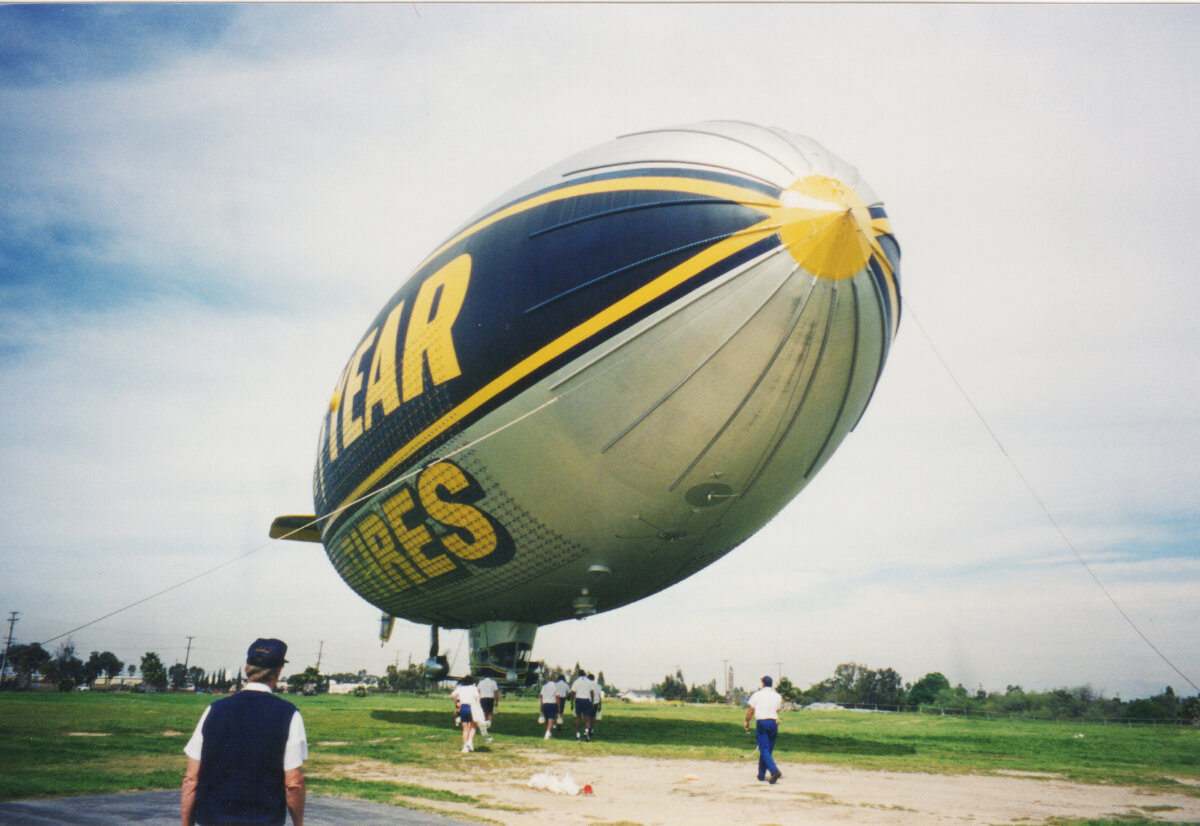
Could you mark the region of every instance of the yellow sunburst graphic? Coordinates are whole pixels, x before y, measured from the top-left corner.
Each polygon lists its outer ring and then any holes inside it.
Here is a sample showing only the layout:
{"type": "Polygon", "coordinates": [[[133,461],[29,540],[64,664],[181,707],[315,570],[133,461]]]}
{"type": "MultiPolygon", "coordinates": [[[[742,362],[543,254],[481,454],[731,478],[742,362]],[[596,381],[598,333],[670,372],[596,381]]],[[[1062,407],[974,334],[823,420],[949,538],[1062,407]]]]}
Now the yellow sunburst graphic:
{"type": "Polygon", "coordinates": [[[853,190],[836,179],[821,175],[810,175],[795,182],[785,191],[772,217],[779,223],[778,233],[786,249],[804,269],[821,278],[836,280],[849,278],[862,270],[873,255],[890,271],[888,260],[875,237],[888,229],[872,219],[868,208],[853,190]]]}

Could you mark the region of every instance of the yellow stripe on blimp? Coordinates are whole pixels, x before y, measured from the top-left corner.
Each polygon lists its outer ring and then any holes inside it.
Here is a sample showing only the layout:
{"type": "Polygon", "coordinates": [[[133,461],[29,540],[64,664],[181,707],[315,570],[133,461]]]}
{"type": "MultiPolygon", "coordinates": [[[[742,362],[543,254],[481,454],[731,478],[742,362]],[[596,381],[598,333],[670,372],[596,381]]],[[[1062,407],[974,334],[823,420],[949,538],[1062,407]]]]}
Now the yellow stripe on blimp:
{"type": "Polygon", "coordinates": [[[551,342],[497,377],[474,393],[382,463],[350,493],[337,509],[339,511],[353,503],[398,466],[443,433],[515,384],[569,350],[708,268],[735,254],[777,230],[777,224],[771,220],[766,220],[715,243],[551,342]]]}
{"type": "Polygon", "coordinates": [[[547,192],[516,203],[491,214],[452,237],[431,254],[417,267],[417,271],[446,250],[472,235],[508,218],[549,203],[594,194],[603,194],[628,191],[666,191],[711,197],[726,200],[736,204],[766,210],[780,207],[778,200],[761,192],[733,185],[689,177],[651,176],[624,178],[596,181],[569,186],[547,192]]]}
{"type": "Polygon", "coordinates": [[[564,334],[493,379],[386,459],[341,502],[334,514],[348,508],[398,466],[494,398],[561,355],[712,266],[740,252],[762,238],[777,233],[799,264],[819,278],[847,278],[861,270],[872,253],[877,253],[891,283],[891,268],[873,233],[862,238],[863,227],[872,229],[869,215],[862,221],[857,196],[824,176],[808,176],[788,189],[825,203],[812,206],[793,206],[754,190],[723,183],[687,177],[652,176],[623,178],[584,183],[546,192],[496,211],[452,237],[425,259],[417,270],[466,238],[507,218],[549,203],[585,195],[626,191],[667,191],[712,197],[764,211],[768,218],[711,245],[564,334]],[[848,254],[837,252],[838,242],[849,239],[852,251],[848,254]]]}

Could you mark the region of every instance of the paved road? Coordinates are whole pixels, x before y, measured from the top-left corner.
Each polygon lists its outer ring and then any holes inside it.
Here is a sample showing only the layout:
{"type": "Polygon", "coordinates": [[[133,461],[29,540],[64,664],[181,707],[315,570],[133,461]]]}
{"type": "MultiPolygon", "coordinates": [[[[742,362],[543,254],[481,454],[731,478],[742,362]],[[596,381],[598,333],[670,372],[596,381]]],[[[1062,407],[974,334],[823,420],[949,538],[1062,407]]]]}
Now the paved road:
{"type": "MultiPolygon", "coordinates": [[[[69,798],[0,803],[0,826],[110,826],[114,824],[139,824],[143,826],[179,826],[179,791],[155,791],[69,798]]],[[[307,799],[304,818],[306,826],[344,826],[349,823],[358,826],[465,826],[466,821],[366,801],[313,797],[307,799]]]]}

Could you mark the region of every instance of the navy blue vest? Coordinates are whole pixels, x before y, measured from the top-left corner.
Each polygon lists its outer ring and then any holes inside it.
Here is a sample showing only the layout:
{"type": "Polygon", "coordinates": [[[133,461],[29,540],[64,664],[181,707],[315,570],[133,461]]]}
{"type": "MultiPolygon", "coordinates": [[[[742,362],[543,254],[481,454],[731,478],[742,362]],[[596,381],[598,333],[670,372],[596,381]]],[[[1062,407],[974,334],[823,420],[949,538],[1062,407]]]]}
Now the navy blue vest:
{"type": "Polygon", "coordinates": [[[211,704],[202,729],[203,740],[200,770],[196,794],[196,821],[203,826],[218,826],[222,824],[263,824],[267,826],[283,826],[287,816],[283,761],[290,723],[297,710],[293,704],[266,692],[242,691],[211,704]]]}

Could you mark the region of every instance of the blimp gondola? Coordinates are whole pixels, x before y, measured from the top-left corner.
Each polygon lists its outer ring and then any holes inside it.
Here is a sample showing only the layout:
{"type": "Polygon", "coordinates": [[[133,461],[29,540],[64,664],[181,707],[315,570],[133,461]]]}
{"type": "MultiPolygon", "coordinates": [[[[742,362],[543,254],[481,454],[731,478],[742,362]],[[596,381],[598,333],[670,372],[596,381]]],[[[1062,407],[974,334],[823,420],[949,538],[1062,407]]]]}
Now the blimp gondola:
{"type": "Polygon", "coordinates": [[[624,135],[548,168],[479,211],[420,262],[366,329],[337,381],[322,422],[314,478],[314,515],[276,518],[271,536],[322,542],[334,569],[362,598],[382,610],[385,640],[396,617],[432,627],[431,676],[447,673],[436,644],[437,628],[469,628],[471,670],[520,685],[537,679],[530,657],[537,627],[618,608],[667,588],[724,556],[763,526],[813,478],[862,416],[880,377],[900,320],[899,248],[882,203],[853,168],[812,139],[743,122],[701,123],[624,135]]]}

